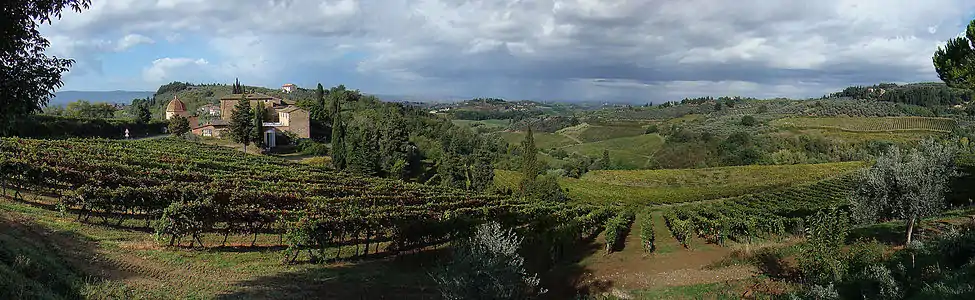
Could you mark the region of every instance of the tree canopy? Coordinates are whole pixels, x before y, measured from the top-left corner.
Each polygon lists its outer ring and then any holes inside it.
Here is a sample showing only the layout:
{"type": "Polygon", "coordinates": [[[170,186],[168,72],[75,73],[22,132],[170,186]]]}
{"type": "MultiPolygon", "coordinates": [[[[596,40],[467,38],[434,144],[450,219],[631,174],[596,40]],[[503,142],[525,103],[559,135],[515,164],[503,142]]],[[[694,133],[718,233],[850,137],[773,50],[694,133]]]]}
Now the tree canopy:
{"type": "Polygon", "coordinates": [[[857,192],[851,201],[851,208],[856,218],[862,222],[896,219],[903,220],[907,224],[906,243],[911,244],[913,227],[920,219],[941,212],[945,207],[945,196],[950,178],[956,174],[954,158],[956,150],[950,145],[943,144],[933,140],[923,140],[917,148],[905,151],[895,146],[879,157],[875,165],[862,173],[857,192]]]}
{"type": "Polygon", "coordinates": [[[0,12],[0,79],[0,108],[0,134],[6,133],[15,118],[40,111],[54,94],[55,90],[63,85],[61,73],[67,71],[74,61],[55,57],[48,57],[44,52],[50,42],[40,34],[39,25],[45,22],[49,24],[55,18],[60,18],[62,10],[69,9],[78,12],[90,6],[90,0],[11,0],[6,2],[0,12]]]}
{"type": "Polygon", "coordinates": [[[972,42],[975,41],[975,20],[972,20],[967,28],[965,36],[961,37],[957,37],[947,41],[947,45],[938,48],[933,57],[933,62],[940,79],[950,86],[960,88],[971,89],[975,88],[975,50],[972,46],[972,42]]]}
{"type": "Polygon", "coordinates": [[[252,142],[253,112],[250,103],[242,95],[242,99],[237,102],[233,109],[229,126],[230,139],[243,145],[246,152],[246,146],[252,142]]]}
{"type": "Polygon", "coordinates": [[[168,125],[168,129],[171,135],[176,136],[182,136],[190,131],[190,126],[187,118],[178,115],[170,120],[170,124],[168,125]]]}

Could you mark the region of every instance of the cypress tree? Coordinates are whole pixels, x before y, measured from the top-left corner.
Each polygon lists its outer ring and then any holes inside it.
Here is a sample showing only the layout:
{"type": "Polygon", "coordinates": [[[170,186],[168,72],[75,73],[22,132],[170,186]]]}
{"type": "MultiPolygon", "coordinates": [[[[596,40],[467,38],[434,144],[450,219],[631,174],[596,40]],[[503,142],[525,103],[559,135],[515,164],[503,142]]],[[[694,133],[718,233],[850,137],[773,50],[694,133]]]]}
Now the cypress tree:
{"type": "Polygon", "coordinates": [[[333,116],[332,133],[331,138],[332,164],[336,169],[341,170],[346,167],[345,134],[345,129],[342,123],[341,114],[337,113],[333,116]]]}
{"type": "Polygon", "coordinates": [[[264,142],[263,135],[265,129],[263,125],[265,118],[266,111],[266,107],[262,104],[259,103],[253,107],[253,115],[251,129],[251,139],[256,146],[264,146],[264,142]]]}
{"type": "Polygon", "coordinates": [[[535,181],[538,174],[537,165],[537,149],[534,142],[531,128],[529,126],[525,139],[521,142],[522,158],[521,166],[522,168],[522,178],[519,187],[521,194],[525,195],[534,184],[535,181]]]}
{"type": "Polygon", "coordinates": [[[235,142],[243,144],[245,153],[247,145],[251,143],[253,119],[253,112],[250,104],[246,97],[242,95],[242,99],[236,104],[232,113],[229,126],[231,139],[235,142]]]}

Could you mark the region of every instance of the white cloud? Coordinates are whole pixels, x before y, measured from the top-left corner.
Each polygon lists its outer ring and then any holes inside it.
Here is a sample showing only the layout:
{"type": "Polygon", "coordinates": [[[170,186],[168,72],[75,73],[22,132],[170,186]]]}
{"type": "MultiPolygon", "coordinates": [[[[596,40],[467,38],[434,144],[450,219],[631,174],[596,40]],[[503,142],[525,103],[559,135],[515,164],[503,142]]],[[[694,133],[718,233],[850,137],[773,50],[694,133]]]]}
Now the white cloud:
{"type": "MultiPolygon", "coordinates": [[[[238,76],[256,84],[275,85],[278,77],[312,77],[333,74],[338,67],[360,73],[363,88],[416,90],[421,83],[430,90],[453,89],[452,93],[543,98],[605,97],[638,98],[672,97],[672,89],[684,91],[707,90],[717,94],[746,93],[779,96],[821,95],[843,85],[890,81],[937,80],[929,59],[938,44],[966,25],[975,10],[975,2],[964,0],[825,0],[821,1],[725,0],[660,1],[656,0],[466,0],[333,0],[327,1],[297,0],[243,1],[230,5],[216,1],[190,0],[95,0],[91,9],[80,14],[68,13],[49,30],[55,35],[72,37],[68,41],[52,39],[52,46],[82,59],[86,52],[112,51],[100,46],[107,36],[128,48],[149,37],[162,37],[171,42],[203,38],[192,51],[215,53],[207,67],[215,82],[238,76]],[[593,85],[592,80],[578,78],[600,78],[627,83],[593,85]],[[133,31],[141,33],[131,38],[133,44],[123,43],[133,31]],[[352,52],[355,62],[341,61],[352,52]]],[[[157,53],[157,57],[186,55],[157,53]]]]}
{"type": "Polygon", "coordinates": [[[148,37],[138,34],[128,34],[118,41],[116,46],[115,51],[124,51],[130,48],[140,44],[154,44],[155,42],[154,40],[148,37]]]}
{"type": "Polygon", "coordinates": [[[175,81],[185,81],[188,79],[182,79],[189,76],[190,72],[194,71],[199,72],[202,68],[210,63],[206,60],[201,58],[197,59],[187,58],[171,58],[167,57],[154,60],[149,68],[143,69],[143,79],[148,82],[157,83],[161,83],[175,81]]]}

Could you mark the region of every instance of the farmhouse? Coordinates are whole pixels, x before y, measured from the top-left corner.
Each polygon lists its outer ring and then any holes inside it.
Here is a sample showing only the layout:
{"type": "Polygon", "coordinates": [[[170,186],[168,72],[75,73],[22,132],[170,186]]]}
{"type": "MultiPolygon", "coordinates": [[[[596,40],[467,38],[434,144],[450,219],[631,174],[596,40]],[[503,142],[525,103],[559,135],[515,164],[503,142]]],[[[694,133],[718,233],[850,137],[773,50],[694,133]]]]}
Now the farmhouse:
{"type": "MultiPolygon", "coordinates": [[[[240,101],[246,99],[252,105],[263,105],[268,108],[265,117],[266,122],[263,124],[266,129],[264,135],[264,143],[270,147],[276,147],[277,136],[283,135],[285,132],[289,132],[300,138],[310,138],[311,134],[310,129],[310,113],[306,110],[300,108],[281,99],[258,93],[247,93],[245,94],[231,94],[220,98],[220,107],[222,123],[229,123],[235,105],[240,101]]],[[[219,125],[215,125],[213,130],[220,130],[219,125]]],[[[201,134],[204,133],[201,129],[201,134]]]]}
{"type": "Polygon", "coordinates": [[[310,126],[310,116],[309,112],[281,99],[258,93],[247,93],[243,94],[231,94],[220,98],[219,110],[215,105],[207,105],[197,110],[197,114],[219,115],[221,118],[211,119],[200,125],[196,116],[191,116],[184,103],[175,97],[167,106],[165,114],[167,120],[180,116],[188,118],[192,133],[199,136],[210,137],[221,137],[228,128],[235,105],[245,99],[253,106],[262,105],[267,108],[267,113],[264,117],[266,121],[263,124],[265,128],[264,139],[264,144],[270,147],[277,147],[278,136],[283,135],[288,132],[299,138],[307,138],[311,137],[310,126]]]}

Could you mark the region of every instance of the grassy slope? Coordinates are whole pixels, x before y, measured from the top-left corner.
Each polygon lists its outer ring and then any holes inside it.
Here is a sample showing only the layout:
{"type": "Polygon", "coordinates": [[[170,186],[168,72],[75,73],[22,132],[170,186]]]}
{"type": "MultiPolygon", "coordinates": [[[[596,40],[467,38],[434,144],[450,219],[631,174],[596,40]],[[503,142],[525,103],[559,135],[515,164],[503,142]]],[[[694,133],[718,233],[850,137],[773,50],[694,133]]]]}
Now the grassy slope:
{"type": "MultiPolygon", "coordinates": [[[[368,261],[325,264],[283,264],[280,249],[270,248],[227,247],[202,250],[183,248],[161,247],[151,234],[131,230],[113,229],[97,221],[87,224],[77,222],[72,214],[63,216],[56,212],[0,198],[0,221],[16,219],[41,232],[27,235],[0,227],[0,269],[9,268],[3,253],[13,249],[19,254],[35,256],[33,272],[41,272],[44,277],[61,278],[61,282],[82,284],[91,281],[87,276],[98,276],[108,280],[95,286],[81,285],[65,295],[91,294],[117,298],[156,299],[374,299],[380,298],[413,299],[428,299],[436,296],[433,282],[426,273],[439,256],[428,253],[402,256],[395,260],[382,258],[368,261]]],[[[0,284],[9,278],[2,274],[0,284]]]]}
{"type": "Polygon", "coordinates": [[[644,135],[642,134],[637,136],[618,138],[564,147],[567,152],[575,152],[592,157],[601,157],[603,150],[609,150],[611,159],[616,165],[625,168],[641,168],[645,167],[649,158],[662,146],[664,142],[663,138],[656,134],[644,135]]]}
{"type": "Polygon", "coordinates": [[[594,142],[625,137],[629,137],[641,135],[647,130],[643,128],[635,126],[597,126],[583,123],[579,125],[562,129],[557,132],[559,133],[573,137],[585,143],[594,142]]]}
{"type": "Polygon", "coordinates": [[[473,127],[472,125],[477,124],[482,124],[481,126],[501,128],[508,127],[510,120],[506,119],[489,119],[487,120],[451,120],[455,125],[473,127]]]}
{"type": "MultiPolygon", "coordinates": [[[[574,200],[592,203],[617,203],[639,205],[676,203],[705,200],[736,196],[763,190],[819,180],[864,167],[866,162],[844,162],[809,165],[759,166],[745,166],[702,169],[610,171],[597,171],[580,179],[564,178],[559,182],[574,200]]],[[[517,172],[498,170],[495,177],[496,183],[503,186],[513,187],[519,176],[517,172]]]]}
{"type": "Polygon", "coordinates": [[[56,251],[28,234],[13,221],[4,215],[0,215],[0,298],[9,299],[55,299],[79,297],[81,293],[82,277],[77,271],[69,267],[56,251]]]}
{"type": "MultiPolygon", "coordinates": [[[[571,145],[578,144],[567,137],[558,134],[539,132],[533,132],[533,137],[537,148],[544,149],[556,148],[571,145]]],[[[514,145],[518,145],[524,140],[525,134],[524,132],[498,132],[496,133],[492,133],[498,135],[508,143],[514,145]]]]}

